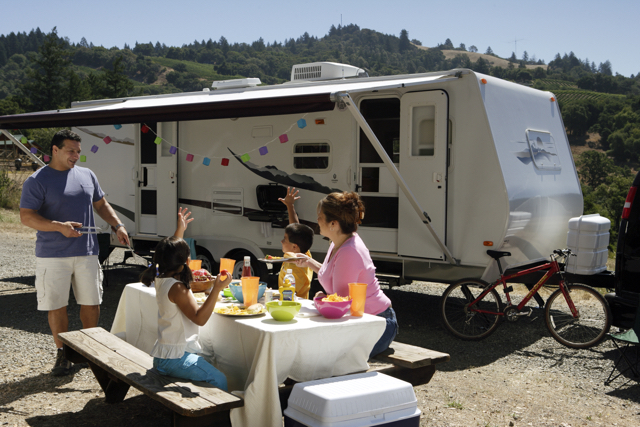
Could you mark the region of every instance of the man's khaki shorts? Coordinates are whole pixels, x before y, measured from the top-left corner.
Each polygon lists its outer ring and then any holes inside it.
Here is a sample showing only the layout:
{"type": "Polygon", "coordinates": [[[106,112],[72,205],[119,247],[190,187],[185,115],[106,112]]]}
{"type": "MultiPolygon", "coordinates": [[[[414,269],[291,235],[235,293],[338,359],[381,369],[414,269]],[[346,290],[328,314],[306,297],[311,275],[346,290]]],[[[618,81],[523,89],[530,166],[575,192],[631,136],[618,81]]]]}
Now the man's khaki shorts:
{"type": "Polygon", "coordinates": [[[37,293],[38,310],[43,311],[55,310],[67,306],[69,301],[69,290],[72,285],[75,298],[79,305],[100,305],[102,301],[102,281],[103,277],[97,254],[96,256],[61,257],[57,258],[36,258],[36,280],[35,285],[37,293]]]}

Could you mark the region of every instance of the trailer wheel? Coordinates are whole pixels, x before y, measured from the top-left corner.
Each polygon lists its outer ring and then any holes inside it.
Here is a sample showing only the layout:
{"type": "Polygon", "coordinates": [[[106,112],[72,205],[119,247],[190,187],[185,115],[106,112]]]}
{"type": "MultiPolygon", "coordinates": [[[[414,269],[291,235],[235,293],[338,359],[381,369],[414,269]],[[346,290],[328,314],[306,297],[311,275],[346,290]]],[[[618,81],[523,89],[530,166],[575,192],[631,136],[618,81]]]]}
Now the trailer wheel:
{"type": "Polygon", "coordinates": [[[201,267],[206,270],[213,274],[217,274],[219,270],[219,264],[215,262],[210,252],[205,248],[200,246],[196,246],[196,259],[203,261],[201,267]]]}
{"type": "Polygon", "coordinates": [[[245,256],[250,256],[251,262],[252,275],[260,278],[261,281],[265,281],[268,273],[267,271],[266,264],[259,262],[256,257],[248,251],[244,250],[238,250],[238,251],[230,253],[227,257],[235,260],[236,262],[232,276],[235,279],[240,279],[242,275],[243,264],[245,256]]]}

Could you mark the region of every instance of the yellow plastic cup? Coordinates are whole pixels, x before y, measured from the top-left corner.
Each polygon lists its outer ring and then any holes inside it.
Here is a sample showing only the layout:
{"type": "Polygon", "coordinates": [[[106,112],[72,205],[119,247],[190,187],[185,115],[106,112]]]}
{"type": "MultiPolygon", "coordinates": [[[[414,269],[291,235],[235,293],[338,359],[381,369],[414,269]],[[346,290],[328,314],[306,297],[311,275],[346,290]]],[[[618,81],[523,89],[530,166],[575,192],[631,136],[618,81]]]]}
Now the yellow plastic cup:
{"type": "Polygon", "coordinates": [[[197,259],[195,260],[190,260],[189,263],[189,268],[193,271],[200,270],[201,268],[202,260],[197,259]]]}
{"type": "Polygon", "coordinates": [[[259,285],[259,277],[242,277],[241,280],[242,290],[242,294],[244,302],[245,307],[250,307],[251,305],[256,304],[258,299],[259,285]]]}
{"type": "MultiPolygon", "coordinates": [[[[227,270],[231,275],[233,272],[234,267],[236,261],[233,259],[221,258],[220,261],[220,272],[222,272],[222,270],[227,270]]],[[[222,279],[226,279],[226,276],[222,276],[222,279]]]]}
{"type": "Polygon", "coordinates": [[[362,317],[364,313],[365,307],[366,298],[367,290],[367,283],[349,283],[349,294],[352,301],[350,310],[352,316],[362,317]]]}

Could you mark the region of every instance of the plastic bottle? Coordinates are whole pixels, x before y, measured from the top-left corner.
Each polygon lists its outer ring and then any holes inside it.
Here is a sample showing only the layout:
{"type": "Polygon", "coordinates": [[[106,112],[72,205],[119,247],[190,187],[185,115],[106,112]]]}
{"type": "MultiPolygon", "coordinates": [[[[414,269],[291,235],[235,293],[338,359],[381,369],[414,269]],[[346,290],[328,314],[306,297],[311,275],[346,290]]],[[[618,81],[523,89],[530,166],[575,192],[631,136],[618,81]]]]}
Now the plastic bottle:
{"type": "Polygon", "coordinates": [[[250,277],[251,275],[251,271],[250,256],[245,256],[244,259],[244,263],[242,273],[242,277],[250,277]]]}
{"type": "Polygon", "coordinates": [[[280,296],[280,301],[293,301],[295,293],[295,277],[292,273],[292,269],[287,269],[286,274],[283,279],[282,287],[279,288],[280,296]]]}

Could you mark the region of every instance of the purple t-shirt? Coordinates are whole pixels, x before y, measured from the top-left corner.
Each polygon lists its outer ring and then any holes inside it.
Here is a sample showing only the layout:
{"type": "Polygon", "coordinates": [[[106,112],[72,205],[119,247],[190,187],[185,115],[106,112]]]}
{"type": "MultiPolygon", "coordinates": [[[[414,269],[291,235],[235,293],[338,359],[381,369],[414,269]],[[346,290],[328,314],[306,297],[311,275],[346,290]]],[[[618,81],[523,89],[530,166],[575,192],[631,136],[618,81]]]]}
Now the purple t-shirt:
{"type": "Polygon", "coordinates": [[[354,232],[354,236],[346,240],[338,249],[331,259],[328,260],[335,247],[332,242],[330,246],[323,264],[318,272],[318,279],[324,290],[329,294],[336,293],[340,296],[349,296],[349,283],[367,283],[367,294],[364,313],[376,315],[384,311],[391,305],[391,301],[381,290],[375,274],[376,269],[370,257],[369,251],[360,237],[354,232]]]}
{"type": "MultiPolygon", "coordinates": [[[[90,169],[76,166],[66,171],[59,171],[46,166],[37,171],[24,182],[20,204],[20,208],[36,210],[38,214],[47,219],[61,222],[72,221],[80,223],[84,226],[95,226],[93,204],[104,197],[104,193],[100,187],[96,176],[90,169]]],[[[65,257],[98,255],[99,249],[95,234],[85,234],[77,238],[68,238],[59,232],[46,232],[38,231],[36,243],[36,257],[65,257]]]]}

